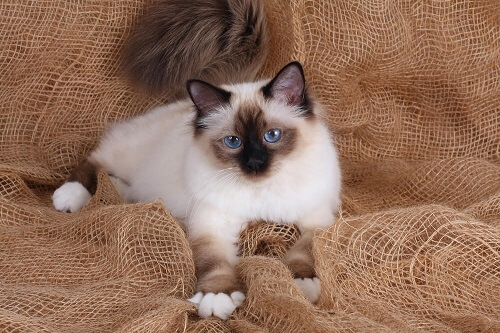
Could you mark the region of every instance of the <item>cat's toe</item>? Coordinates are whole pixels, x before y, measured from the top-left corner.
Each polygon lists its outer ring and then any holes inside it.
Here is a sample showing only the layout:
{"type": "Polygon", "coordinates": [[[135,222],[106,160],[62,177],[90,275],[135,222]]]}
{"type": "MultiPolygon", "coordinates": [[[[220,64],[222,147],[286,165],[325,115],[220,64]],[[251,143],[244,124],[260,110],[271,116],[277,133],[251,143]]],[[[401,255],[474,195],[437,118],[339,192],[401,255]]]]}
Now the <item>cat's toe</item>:
{"type": "Polygon", "coordinates": [[[212,293],[207,293],[202,298],[198,307],[198,313],[200,317],[205,318],[211,316],[213,312],[213,300],[216,294],[212,293]]]}
{"type": "Polygon", "coordinates": [[[216,294],[212,293],[203,294],[202,292],[198,292],[198,293],[188,300],[199,306],[198,307],[198,313],[200,317],[205,318],[213,315],[223,320],[227,320],[237,307],[241,305],[245,298],[244,294],[240,292],[234,292],[229,295],[225,293],[220,293],[216,294]]]}
{"type": "Polygon", "coordinates": [[[242,292],[236,291],[232,293],[231,294],[231,299],[232,299],[234,304],[238,307],[243,303],[245,299],[245,295],[242,292]]]}
{"type": "Polygon", "coordinates": [[[319,278],[315,277],[313,278],[298,278],[294,279],[295,282],[297,286],[301,289],[305,296],[307,300],[308,300],[312,303],[316,302],[319,297],[321,289],[321,284],[319,278]]]}
{"type": "Polygon", "coordinates": [[[238,305],[236,304],[230,296],[224,293],[219,293],[214,297],[213,310],[213,315],[220,318],[224,320],[228,319],[230,315],[231,315],[238,305]]]}
{"type": "Polygon", "coordinates": [[[61,211],[65,211],[74,212],[78,211],[91,199],[91,195],[87,189],[79,182],[67,182],[57,189],[52,196],[53,204],[56,210],[61,211]]]}
{"type": "Polygon", "coordinates": [[[198,306],[203,298],[203,292],[202,293],[201,291],[197,293],[192,297],[187,300],[193,303],[198,306]]]}

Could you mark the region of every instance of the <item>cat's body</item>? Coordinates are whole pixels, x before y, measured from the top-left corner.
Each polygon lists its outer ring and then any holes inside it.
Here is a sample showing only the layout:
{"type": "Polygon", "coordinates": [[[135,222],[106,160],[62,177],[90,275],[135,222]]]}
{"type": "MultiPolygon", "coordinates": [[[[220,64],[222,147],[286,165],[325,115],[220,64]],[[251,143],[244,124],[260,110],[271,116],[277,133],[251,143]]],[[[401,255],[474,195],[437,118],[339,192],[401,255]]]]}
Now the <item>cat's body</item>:
{"type": "MultiPolygon", "coordinates": [[[[151,202],[160,197],[175,216],[180,219],[194,218],[196,211],[204,210],[204,205],[209,205],[243,222],[261,220],[283,223],[293,223],[299,220],[303,220],[319,207],[327,207],[330,213],[335,211],[338,204],[338,191],[332,191],[332,184],[339,189],[338,178],[327,170],[338,168],[335,151],[330,148],[332,144],[329,132],[321,122],[312,122],[300,130],[300,136],[308,136],[307,131],[319,131],[317,137],[311,137],[311,142],[304,142],[300,150],[280,161],[270,176],[258,181],[243,178],[236,180],[237,171],[220,167],[196,142],[192,125],[195,115],[193,104],[189,99],[159,107],[143,115],[125,122],[115,124],[108,129],[96,150],[90,156],[90,161],[104,168],[117,179],[119,193],[128,202],[151,202]]],[[[249,91],[256,90],[257,86],[246,85],[237,87],[249,91]]]]}
{"type": "MultiPolygon", "coordinates": [[[[87,159],[53,195],[54,206],[60,211],[77,211],[88,201],[95,190],[95,173],[97,168],[104,168],[111,176],[120,195],[128,202],[150,202],[161,198],[166,206],[185,226],[193,251],[198,281],[197,294],[190,300],[198,305],[200,316],[214,315],[225,319],[245,300],[233,267],[237,261],[237,243],[239,234],[251,221],[264,220],[271,222],[297,225],[304,236],[290,250],[285,259],[298,283],[310,300],[315,301],[319,292],[319,281],[315,276],[311,247],[313,234],[316,228],[325,228],[332,224],[340,199],[340,173],[337,154],[329,131],[321,119],[322,109],[306,90],[303,71],[300,63],[289,63],[271,80],[220,86],[216,87],[202,81],[189,80],[186,87],[191,98],[156,108],[141,116],[110,126],[98,146],[87,159]]],[[[253,8],[254,4],[243,0],[230,0],[234,3],[242,3],[253,8]]]]}

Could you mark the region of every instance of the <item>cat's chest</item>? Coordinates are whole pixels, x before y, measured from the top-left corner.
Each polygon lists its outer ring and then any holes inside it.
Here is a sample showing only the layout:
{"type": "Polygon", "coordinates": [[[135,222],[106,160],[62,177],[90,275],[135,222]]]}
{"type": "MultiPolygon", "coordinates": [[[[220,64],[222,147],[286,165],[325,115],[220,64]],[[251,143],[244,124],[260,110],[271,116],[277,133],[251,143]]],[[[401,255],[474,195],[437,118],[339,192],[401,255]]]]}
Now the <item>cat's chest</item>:
{"type": "Polygon", "coordinates": [[[280,223],[293,223],[300,219],[302,215],[314,205],[314,200],[317,190],[314,183],[305,183],[296,179],[279,179],[274,182],[265,183],[265,186],[250,186],[236,185],[218,189],[209,194],[205,199],[222,210],[246,220],[265,220],[280,223]]]}

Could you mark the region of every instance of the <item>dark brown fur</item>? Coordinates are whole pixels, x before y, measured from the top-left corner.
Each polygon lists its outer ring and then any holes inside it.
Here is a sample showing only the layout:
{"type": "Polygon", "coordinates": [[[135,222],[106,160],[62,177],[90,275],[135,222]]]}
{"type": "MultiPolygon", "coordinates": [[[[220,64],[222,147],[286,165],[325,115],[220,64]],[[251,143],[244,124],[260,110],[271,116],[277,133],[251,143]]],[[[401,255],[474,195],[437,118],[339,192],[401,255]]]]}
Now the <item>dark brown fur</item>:
{"type": "Polygon", "coordinates": [[[316,276],[314,265],[314,259],[312,253],[313,231],[305,231],[299,239],[290,249],[285,256],[284,260],[286,262],[293,274],[294,278],[311,278],[316,276]]]}
{"type": "Polygon", "coordinates": [[[208,238],[199,238],[191,242],[191,246],[195,263],[195,267],[197,279],[197,291],[210,292],[216,293],[223,292],[229,294],[234,291],[241,290],[240,284],[236,276],[234,269],[222,256],[218,255],[216,245],[208,238]]]}
{"type": "Polygon", "coordinates": [[[193,78],[207,80],[214,84],[231,83],[253,80],[264,60],[267,53],[267,34],[262,0],[162,0],[146,8],[143,16],[138,19],[138,23],[125,45],[123,53],[125,71],[134,84],[150,92],[157,93],[168,89],[185,95],[184,86],[185,80],[193,78]]]}
{"type": "Polygon", "coordinates": [[[93,195],[95,194],[97,187],[97,168],[94,164],[87,160],[86,160],[79,165],[72,173],[67,180],[67,182],[75,181],[79,182],[93,195]]]}
{"type": "Polygon", "coordinates": [[[262,92],[265,98],[269,99],[274,97],[274,87],[280,87],[275,85],[276,81],[282,79],[281,74],[285,73],[285,72],[289,73],[290,66],[293,66],[299,70],[303,88],[301,96],[295,96],[296,100],[292,101],[292,105],[293,104],[300,107],[302,111],[301,114],[304,117],[309,118],[313,118],[314,116],[312,101],[311,97],[310,97],[306,87],[304,72],[302,66],[299,62],[291,62],[283,68],[278,73],[267,85],[262,88],[262,92]]]}

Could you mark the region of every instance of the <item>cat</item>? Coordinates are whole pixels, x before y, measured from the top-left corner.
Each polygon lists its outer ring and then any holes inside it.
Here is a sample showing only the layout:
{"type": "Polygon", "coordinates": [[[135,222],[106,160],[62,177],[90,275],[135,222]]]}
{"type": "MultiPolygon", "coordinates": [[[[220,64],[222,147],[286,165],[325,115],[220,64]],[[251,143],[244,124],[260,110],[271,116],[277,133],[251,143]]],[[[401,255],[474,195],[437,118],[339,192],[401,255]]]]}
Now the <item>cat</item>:
{"type": "MultiPolygon", "coordinates": [[[[251,221],[263,220],[271,222],[297,225],[302,236],[289,250],[283,259],[292,271],[296,283],[311,302],[315,302],[320,293],[320,282],[315,273],[312,251],[313,234],[317,228],[326,228],[332,224],[340,202],[341,178],[337,151],[332,140],[332,135],[322,119],[323,107],[307,88],[303,68],[299,62],[291,62],[282,68],[272,79],[228,84],[212,84],[200,79],[189,79],[185,85],[188,97],[156,108],[140,116],[111,125],[103,135],[95,150],[88,157],[53,194],[53,204],[58,211],[78,212],[91,198],[96,189],[96,171],[102,167],[108,172],[120,195],[128,202],[151,202],[160,198],[172,213],[185,227],[194,257],[197,280],[196,294],[188,300],[197,305],[199,317],[215,316],[225,320],[244,302],[245,295],[233,269],[238,260],[238,237],[251,221]]],[[[240,19],[264,24],[261,1],[219,0],[210,3],[225,3],[230,7],[239,4],[240,19]]],[[[161,79],[167,72],[160,71],[152,86],[141,83],[151,91],[163,90],[171,84],[161,79]]],[[[199,68],[189,70],[193,76],[211,76],[199,68]]],[[[266,34],[261,26],[251,23],[254,34],[266,34]]],[[[259,68],[263,60],[249,59],[246,63],[259,68]]],[[[231,64],[229,57],[224,71],[230,76],[231,64]]],[[[154,61],[143,48],[144,58],[154,61]]],[[[211,40],[216,44],[222,39],[211,36],[211,40]]],[[[261,42],[267,37],[253,38],[261,42]]],[[[211,22],[220,22],[211,16],[211,22]]]]}

